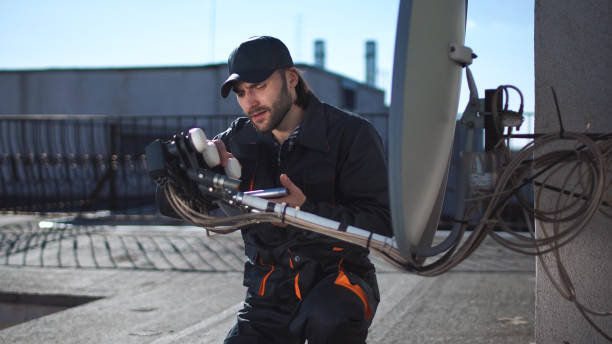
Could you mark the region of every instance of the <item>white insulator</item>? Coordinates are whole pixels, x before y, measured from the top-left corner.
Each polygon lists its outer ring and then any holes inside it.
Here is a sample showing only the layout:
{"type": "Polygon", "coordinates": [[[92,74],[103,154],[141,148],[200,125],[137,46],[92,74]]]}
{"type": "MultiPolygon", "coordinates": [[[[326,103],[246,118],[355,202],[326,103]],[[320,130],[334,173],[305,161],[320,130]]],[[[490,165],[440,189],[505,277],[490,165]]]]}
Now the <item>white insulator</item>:
{"type": "Polygon", "coordinates": [[[189,135],[190,141],[196,151],[202,153],[207,149],[207,145],[208,141],[205,133],[203,129],[199,128],[193,128],[189,130],[189,135]]]}
{"type": "MultiPolygon", "coordinates": [[[[190,137],[190,141],[196,151],[202,154],[207,165],[211,168],[218,166],[221,161],[218,150],[214,142],[208,140],[204,130],[200,128],[193,128],[189,130],[190,137]]],[[[229,157],[227,165],[224,169],[227,176],[235,179],[239,179],[241,175],[241,166],[237,159],[229,157]]]]}
{"type": "Polygon", "coordinates": [[[202,154],[207,165],[211,168],[220,165],[220,157],[216,146],[213,142],[208,140],[206,135],[203,129],[199,128],[193,128],[189,130],[189,138],[192,145],[196,151],[202,154]]]}
{"type": "Polygon", "coordinates": [[[212,141],[208,141],[207,146],[207,147],[202,153],[202,154],[207,165],[211,168],[212,168],[219,165],[220,163],[220,157],[216,146],[212,141]]]}
{"type": "Polygon", "coordinates": [[[237,159],[236,159],[232,157],[228,159],[227,165],[224,169],[225,173],[228,177],[236,179],[240,179],[241,175],[241,166],[237,159]]]}

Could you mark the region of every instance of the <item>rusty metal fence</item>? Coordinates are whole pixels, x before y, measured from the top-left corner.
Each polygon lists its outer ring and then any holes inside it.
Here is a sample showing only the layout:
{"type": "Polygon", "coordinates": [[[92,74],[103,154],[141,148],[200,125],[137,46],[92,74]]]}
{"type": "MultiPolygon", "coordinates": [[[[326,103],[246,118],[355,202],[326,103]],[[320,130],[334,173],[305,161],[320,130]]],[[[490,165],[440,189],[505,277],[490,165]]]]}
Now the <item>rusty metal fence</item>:
{"type": "MultiPolygon", "coordinates": [[[[86,115],[1,115],[0,120],[0,212],[80,212],[107,209],[116,214],[155,214],[154,185],[147,175],[144,148],[153,139],[167,137],[174,133],[194,127],[200,127],[212,135],[225,130],[236,115],[120,116],[86,115]]],[[[387,123],[387,114],[367,116],[377,128],[386,143],[387,123]]]]}
{"type": "Polygon", "coordinates": [[[146,144],[156,138],[167,137],[173,133],[195,126],[204,128],[210,132],[217,132],[226,128],[235,116],[218,115],[204,116],[111,116],[77,115],[60,116],[56,115],[38,116],[0,116],[0,208],[4,211],[37,212],[67,211],[74,212],[103,209],[109,209],[115,212],[151,212],[145,208],[153,203],[154,187],[146,172],[146,158],[144,151],[146,144]]]}

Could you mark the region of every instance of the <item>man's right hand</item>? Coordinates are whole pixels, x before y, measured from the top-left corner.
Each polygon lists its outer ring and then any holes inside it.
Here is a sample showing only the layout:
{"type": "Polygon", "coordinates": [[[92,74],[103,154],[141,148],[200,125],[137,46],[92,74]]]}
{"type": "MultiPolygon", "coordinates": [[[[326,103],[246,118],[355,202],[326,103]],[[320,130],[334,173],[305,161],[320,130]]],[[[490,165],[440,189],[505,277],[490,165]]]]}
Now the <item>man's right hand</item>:
{"type": "Polygon", "coordinates": [[[224,168],[227,175],[232,178],[239,179],[241,175],[241,166],[238,160],[229,152],[227,150],[223,141],[218,139],[214,139],[216,140],[212,140],[216,147],[220,158],[220,163],[224,168]]]}
{"type": "Polygon", "coordinates": [[[229,152],[227,150],[223,141],[219,139],[214,139],[216,140],[208,140],[214,143],[216,147],[220,157],[221,162],[220,163],[223,167],[227,167],[229,158],[233,157],[233,155],[229,152]]]}

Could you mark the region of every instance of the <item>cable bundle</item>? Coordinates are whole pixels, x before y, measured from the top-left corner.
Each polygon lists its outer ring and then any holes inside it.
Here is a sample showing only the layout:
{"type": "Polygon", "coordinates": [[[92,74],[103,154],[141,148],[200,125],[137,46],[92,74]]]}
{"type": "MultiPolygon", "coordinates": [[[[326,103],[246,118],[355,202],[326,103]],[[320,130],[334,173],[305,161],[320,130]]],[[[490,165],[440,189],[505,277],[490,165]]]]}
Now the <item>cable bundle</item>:
{"type": "MultiPolygon", "coordinates": [[[[181,198],[171,184],[166,187],[166,196],[174,210],[187,221],[210,231],[223,234],[251,224],[265,222],[281,222],[369,248],[401,269],[427,276],[435,276],[451,269],[471,254],[488,235],[505,247],[521,253],[535,255],[547,253],[562,246],[581,232],[598,210],[609,216],[609,209],[601,210],[604,199],[610,199],[610,181],[606,181],[606,173],[610,174],[612,140],[608,139],[597,144],[585,134],[565,133],[563,138],[556,134],[543,136],[530,143],[509,160],[499,159],[499,176],[494,192],[485,199],[481,198],[472,201],[464,215],[455,244],[440,257],[424,266],[414,266],[417,257],[403,257],[390,239],[373,239],[369,234],[338,231],[339,223],[330,220],[320,223],[322,218],[310,217],[314,222],[309,222],[299,210],[287,207],[281,212],[266,212],[262,209],[244,208],[251,211],[235,216],[220,218],[207,215],[190,207],[187,201],[181,198]],[[523,208],[530,235],[516,232],[512,224],[503,220],[501,214],[510,201],[512,196],[516,196],[523,208]],[[543,150],[555,143],[572,141],[582,144],[575,149],[551,151],[533,159],[536,150],[543,150]],[[535,175],[538,179],[533,183],[540,186],[536,195],[536,207],[532,206],[519,191],[526,185],[533,182],[535,175]],[[540,208],[541,200],[547,190],[559,196],[555,209],[545,210],[540,208]],[[560,187],[550,185],[551,179],[567,169],[571,172],[562,182],[560,187]],[[533,222],[538,219],[543,234],[536,238],[533,222]],[[468,221],[481,209],[480,220],[474,224],[468,221]],[[508,233],[510,237],[504,237],[493,230],[498,229],[508,233]],[[575,183],[570,185],[570,179],[576,179],[575,183]],[[546,228],[553,225],[552,231],[546,228]],[[559,229],[565,223],[564,230],[559,229]]],[[[507,146],[503,145],[496,154],[509,158],[511,154],[507,146]]],[[[236,198],[229,194],[228,203],[237,205],[236,198]]]]}

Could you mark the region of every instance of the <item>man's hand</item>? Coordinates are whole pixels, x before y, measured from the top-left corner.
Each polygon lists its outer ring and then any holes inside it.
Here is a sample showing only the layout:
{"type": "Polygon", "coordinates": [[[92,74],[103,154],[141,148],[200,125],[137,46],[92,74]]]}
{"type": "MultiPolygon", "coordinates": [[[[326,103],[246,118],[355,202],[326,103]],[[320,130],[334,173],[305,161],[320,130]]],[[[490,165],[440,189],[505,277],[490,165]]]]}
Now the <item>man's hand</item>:
{"type": "MultiPolygon", "coordinates": [[[[270,201],[281,204],[284,203],[292,207],[299,207],[303,205],[306,200],[305,196],[301,189],[294,184],[286,174],[281,174],[280,179],[282,185],[287,189],[288,195],[280,198],[269,199],[270,201]]],[[[287,224],[279,223],[271,223],[280,227],[287,227],[287,224]]]]}
{"type": "Polygon", "coordinates": [[[276,203],[285,203],[292,207],[299,207],[303,205],[306,200],[305,196],[301,189],[294,184],[286,174],[280,174],[280,182],[287,190],[288,195],[283,197],[271,199],[269,200],[276,203]]]}
{"type": "Polygon", "coordinates": [[[212,141],[215,145],[219,154],[221,166],[226,167],[227,167],[229,157],[230,158],[234,156],[229,152],[227,150],[223,141],[218,139],[214,139],[216,140],[212,140],[212,141]]]}

